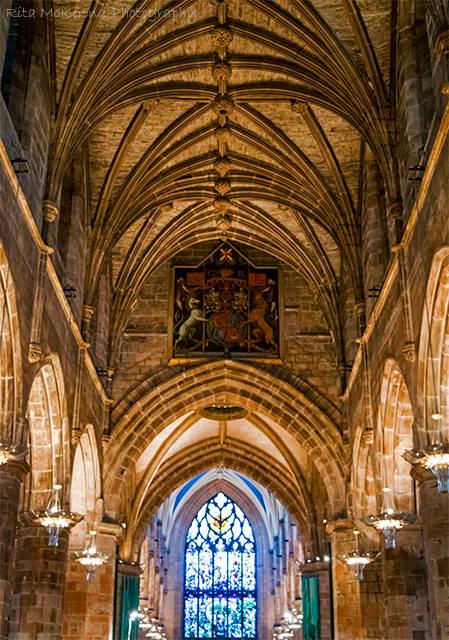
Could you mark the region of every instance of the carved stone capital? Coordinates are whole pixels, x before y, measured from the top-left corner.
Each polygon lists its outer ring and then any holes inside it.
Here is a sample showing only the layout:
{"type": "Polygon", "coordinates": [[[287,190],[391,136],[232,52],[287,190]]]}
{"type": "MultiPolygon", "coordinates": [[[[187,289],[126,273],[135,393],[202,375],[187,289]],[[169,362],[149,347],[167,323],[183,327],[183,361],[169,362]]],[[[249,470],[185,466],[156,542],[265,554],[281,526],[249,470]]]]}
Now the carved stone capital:
{"type": "Polygon", "coordinates": [[[42,356],[42,348],[40,344],[35,342],[30,342],[28,346],[28,361],[31,363],[35,363],[39,362],[42,356]]]}
{"type": "Polygon", "coordinates": [[[415,344],[414,342],[409,341],[404,344],[402,348],[402,352],[406,361],[409,362],[415,362],[416,357],[416,353],[415,344]]]}
{"type": "Polygon", "coordinates": [[[439,32],[436,36],[434,46],[436,52],[440,55],[449,55],[449,29],[444,30],[439,32]]]}
{"type": "Polygon", "coordinates": [[[24,460],[14,460],[16,461],[11,461],[4,465],[0,466],[0,474],[5,473],[16,478],[21,482],[25,477],[31,470],[30,465],[24,460]]]}
{"type": "Polygon", "coordinates": [[[43,217],[46,222],[50,223],[54,222],[57,217],[59,212],[59,208],[53,201],[47,200],[43,200],[42,208],[43,217]]]}

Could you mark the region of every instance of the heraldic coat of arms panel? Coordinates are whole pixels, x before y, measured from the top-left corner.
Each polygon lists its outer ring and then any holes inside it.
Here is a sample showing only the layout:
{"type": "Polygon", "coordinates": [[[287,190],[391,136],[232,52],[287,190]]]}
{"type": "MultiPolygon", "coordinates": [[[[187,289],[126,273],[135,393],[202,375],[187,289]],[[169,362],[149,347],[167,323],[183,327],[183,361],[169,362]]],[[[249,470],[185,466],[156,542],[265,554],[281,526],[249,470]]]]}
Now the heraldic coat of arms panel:
{"type": "Polygon", "coordinates": [[[171,337],[173,358],[220,357],[250,357],[280,359],[280,311],[279,270],[275,267],[256,268],[235,246],[225,241],[196,267],[174,267],[173,317],[171,337]]]}

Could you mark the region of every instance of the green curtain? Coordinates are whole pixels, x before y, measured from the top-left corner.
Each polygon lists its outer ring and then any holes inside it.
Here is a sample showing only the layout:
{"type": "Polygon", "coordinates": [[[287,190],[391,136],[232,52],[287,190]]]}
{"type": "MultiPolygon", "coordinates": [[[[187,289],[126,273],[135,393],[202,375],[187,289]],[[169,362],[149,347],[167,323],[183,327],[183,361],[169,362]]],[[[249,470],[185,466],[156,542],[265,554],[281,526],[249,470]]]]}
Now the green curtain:
{"type": "Polygon", "coordinates": [[[139,576],[135,575],[123,574],[121,581],[121,615],[120,636],[120,640],[138,640],[138,621],[136,620],[130,621],[130,613],[138,610],[139,604],[139,576]]]}
{"type": "Polygon", "coordinates": [[[303,574],[301,583],[302,587],[302,599],[303,621],[302,636],[303,640],[320,640],[319,598],[319,579],[317,575],[312,575],[304,576],[303,574]]]}

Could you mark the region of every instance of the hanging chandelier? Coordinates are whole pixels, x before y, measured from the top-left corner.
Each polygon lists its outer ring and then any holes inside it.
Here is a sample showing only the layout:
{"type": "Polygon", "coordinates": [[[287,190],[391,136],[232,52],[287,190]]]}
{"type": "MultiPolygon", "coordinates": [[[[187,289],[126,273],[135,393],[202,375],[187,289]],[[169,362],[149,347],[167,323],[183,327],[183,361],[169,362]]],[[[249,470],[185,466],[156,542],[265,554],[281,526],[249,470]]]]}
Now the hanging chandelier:
{"type": "Polygon", "coordinates": [[[292,638],[294,635],[293,631],[288,624],[276,624],[273,628],[273,640],[280,640],[288,638],[292,638]]]}
{"type": "Polygon", "coordinates": [[[290,630],[297,630],[302,627],[303,615],[296,607],[292,607],[287,610],[283,617],[282,621],[288,626],[290,630]]]}
{"type": "Polygon", "coordinates": [[[46,509],[32,512],[32,520],[37,523],[46,528],[48,532],[48,545],[51,547],[58,547],[60,534],[62,530],[69,529],[78,523],[83,519],[82,515],[76,513],[65,511],[62,507],[60,493],[62,485],[58,484],[54,484],[51,498],[46,509]]]}
{"type": "MultiPolygon", "coordinates": [[[[424,446],[420,444],[417,427],[414,423],[413,430],[415,446],[412,450],[408,450],[403,453],[404,459],[412,465],[418,465],[425,469],[430,470],[437,481],[438,493],[445,493],[449,492],[449,442],[444,442],[441,433],[434,433],[432,442],[424,446]]],[[[438,411],[432,414],[432,419],[438,423],[443,417],[438,411]]]]}
{"type": "Polygon", "coordinates": [[[71,558],[86,568],[86,578],[89,582],[93,577],[97,568],[101,567],[109,561],[109,556],[98,551],[96,543],[97,530],[90,530],[87,536],[84,549],[82,551],[74,552],[71,558]]]}
{"type": "Polygon", "coordinates": [[[366,524],[372,526],[384,536],[386,548],[396,548],[396,532],[400,530],[408,524],[413,522],[417,517],[413,514],[399,512],[395,512],[390,500],[390,489],[384,486],[384,504],[382,510],[376,514],[367,516],[361,520],[366,524]]]}
{"type": "Polygon", "coordinates": [[[22,461],[25,457],[27,453],[27,448],[21,445],[14,444],[10,442],[4,441],[0,441],[0,465],[6,464],[12,462],[17,462],[22,461]]]}
{"type": "Polygon", "coordinates": [[[355,549],[347,554],[341,554],[337,556],[337,558],[347,564],[354,572],[357,579],[362,580],[365,567],[375,560],[379,553],[375,551],[362,551],[359,546],[359,541],[358,537],[361,533],[357,530],[354,530],[356,541],[355,549]]]}

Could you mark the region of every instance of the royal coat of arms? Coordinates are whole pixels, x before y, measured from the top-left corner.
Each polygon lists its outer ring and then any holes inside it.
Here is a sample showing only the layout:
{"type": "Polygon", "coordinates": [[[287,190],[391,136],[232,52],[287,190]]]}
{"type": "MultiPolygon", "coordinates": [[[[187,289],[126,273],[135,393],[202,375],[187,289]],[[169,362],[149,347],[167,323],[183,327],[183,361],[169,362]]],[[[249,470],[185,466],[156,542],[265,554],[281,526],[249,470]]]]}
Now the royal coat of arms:
{"type": "Polygon", "coordinates": [[[229,354],[235,357],[255,357],[280,358],[279,276],[277,267],[257,268],[234,246],[225,241],[196,267],[174,267],[174,281],[172,343],[172,353],[175,358],[194,357],[210,357],[229,354]]]}

